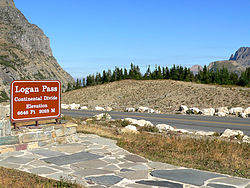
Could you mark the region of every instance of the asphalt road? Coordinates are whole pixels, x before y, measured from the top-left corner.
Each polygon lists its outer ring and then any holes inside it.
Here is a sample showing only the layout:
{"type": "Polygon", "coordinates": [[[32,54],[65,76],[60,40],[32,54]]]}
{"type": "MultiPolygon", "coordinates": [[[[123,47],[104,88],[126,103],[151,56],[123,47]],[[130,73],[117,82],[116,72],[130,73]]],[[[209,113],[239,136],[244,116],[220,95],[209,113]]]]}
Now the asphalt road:
{"type": "MultiPolygon", "coordinates": [[[[108,112],[112,117],[114,119],[132,118],[137,119],[142,119],[150,121],[155,125],[158,124],[167,124],[179,129],[184,129],[192,131],[194,130],[213,131],[221,133],[227,128],[232,129],[239,130],[243,131],[246,135],[250,136],[250,118],[242,119],[244,118],[221,117],[208,116],[194,115],[188,115],[166,114],[156,114],[142,113],[138,113],[118,112],[112,111],[108,112]]],[[[81,110],[62,110],[62,113],[66,115],[82,117],[91,117],[97,114],[104,113],[99,111],[81,110]]]]}

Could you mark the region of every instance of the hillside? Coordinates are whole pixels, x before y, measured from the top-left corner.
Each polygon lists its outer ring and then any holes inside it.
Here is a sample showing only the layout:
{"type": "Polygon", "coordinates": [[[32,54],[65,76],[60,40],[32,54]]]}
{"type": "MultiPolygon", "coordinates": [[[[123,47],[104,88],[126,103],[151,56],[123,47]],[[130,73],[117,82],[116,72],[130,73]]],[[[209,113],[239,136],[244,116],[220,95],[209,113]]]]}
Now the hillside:
{"type": "Polygon", "coordinates": [[[235,53],[234,55],[233,53],[229,59],[229,60],[220,61],[216,61],[209,64],[208,68],[210,69],[208,70],[213,70],[215,71],[224,67],[228,69],[229,72],[233,72],[238,74],[239,76],[240,74],[240,73],[246,70],[246,68],[250,66],[250,47],[240,47],[235,53]]]}
{"type": "Polygon", "coordinates": [[[33,24],[30,24],[23,14],[15,7],[13,0],[0,0],[0,69],[0,92],[4,91],[9,94],[9,86],[12,80],[27,80],[25,79],[33,80],[49,79],[54,80],[60,80],[62,83],[64,91],[69,82],[72,83],[74,82],[73,78],[66,72],[62,69],[53,56],[52,51],[50,47],[50,43],[49,39],[39,27],[33,24]]]}
{"type": "Polygon", "coordinates": [[[124,80],[120,81],[80,89],[68,92],[62,94],[62,103],[70,104],[71,103],[79,103],[88,106],[89,109],[96,107],[94,106],[111,107],[114,109],[123,111],[127,107],[134,107],[145,106],[160,110],[163,112],[167,112],[171,113],[178,108],[181,104],[191,107],[205,108],[206,107],[221,107],[225,106],[230,107],[237,106],[246,107],[250,106],[250,88],[232,87],[225,87],[213,85],[198,84],[189,82],[176,81],[170,80],[124,80]]]}

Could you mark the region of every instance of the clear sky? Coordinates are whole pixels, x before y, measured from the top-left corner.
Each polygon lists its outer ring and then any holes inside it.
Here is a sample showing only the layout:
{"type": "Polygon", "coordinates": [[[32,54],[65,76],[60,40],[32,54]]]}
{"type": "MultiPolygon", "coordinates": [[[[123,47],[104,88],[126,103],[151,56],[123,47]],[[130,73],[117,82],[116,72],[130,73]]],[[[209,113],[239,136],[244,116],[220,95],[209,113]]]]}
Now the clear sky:
{"type": "Polygon", "coordinates": [[[21,11],[30,22],[39,26],[45,33],[50,38],[52,51],[59,64],[75,78],[85,77],[86,75],[109,69],[113,69],[115,66],[128,68],[131,62],[142,67],[142,70],[149,65],[154,66],[155,64],[164,66],[181,65],[190,67],[195,64],[204,65],[216,60],[221,60],[228,59],[239,47],[246,46],[250,46],[250,0],[14,0],[17,8],[21,11]]]}

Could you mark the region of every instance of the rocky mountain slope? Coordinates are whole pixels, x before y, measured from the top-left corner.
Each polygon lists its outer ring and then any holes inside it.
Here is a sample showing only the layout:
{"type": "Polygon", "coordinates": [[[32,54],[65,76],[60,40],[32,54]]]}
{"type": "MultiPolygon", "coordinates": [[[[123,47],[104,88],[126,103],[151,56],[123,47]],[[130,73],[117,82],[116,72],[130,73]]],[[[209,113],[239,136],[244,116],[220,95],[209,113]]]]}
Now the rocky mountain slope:
{"type": "Polygon", "coordinates": [[[5,92],[9,93],[9,86],[12,80],[24,80],[28,79],[35,80],[47,79],[56,80],[60,80],[62,83],[64,91],[70,81],[72,84],[75,80],[66,72],[62,69],[53,56],[52,51],[50,47],[50,43],[49,38],[45,36],[44,32],[37,26],[33,24],[30,24],[23,14],[15,7],[13,0],[0,0],[0,92],[4,90],[5,92]]]}
{"type": "Polygon", "coordinates": [[[169,80],[123,80],[106,84],[94,86],[63,93],[62,98],[62,103],[68,104],[77,103],[81,104],[83,106],[88,106],[89,109],[93,109],[97,106],[106,107],[111,107],[116,110],[124,111],[128,107],[132,107],[136,108],[140,106],[144,106],[165,112],[172,113],[182,105],[186,105],[190,107],[206,108],[213,107],[233,107],[240,106],[246,108],[250,105],[250,88],[232,87],[225,87],[214,85],[197,84],[195,83],[169,80]]]}
{"type": "Polygon", "coordinates": [[[230,71],[228,72],[233,72],[239,74],[243,71],[245,71],[246,68],[250,66],[250,47],[241,47],[236,51],[234,55],[232,54],[229,60],[220,61],[216,61],[209,64],[208,68],[211,70],[215,70],[220,69],[224,67],[228,69],[230,71]]]}

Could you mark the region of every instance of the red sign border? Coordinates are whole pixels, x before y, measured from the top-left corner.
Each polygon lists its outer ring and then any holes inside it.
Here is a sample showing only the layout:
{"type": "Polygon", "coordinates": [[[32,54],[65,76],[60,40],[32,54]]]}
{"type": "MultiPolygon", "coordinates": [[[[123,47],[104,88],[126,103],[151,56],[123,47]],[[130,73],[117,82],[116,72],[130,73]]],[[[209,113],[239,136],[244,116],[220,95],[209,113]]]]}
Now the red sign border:
{"type": "Polygon", "coordinates": [[[58,80],[15,80],[11,82],[10,93],[11,96],[10,101],[10,118],[12,123],[18,122],[22,122],[35,121],[41,120],[56,119],[61,117],[61,82],[58,80]],[[15,119],[13,117],[13,113],[12,108],[13,110],[13,84],[16,82],[58,82],[59,84],[59,114],[56,116],[49,116],[43,117],[31,118],[15,119]]]}

